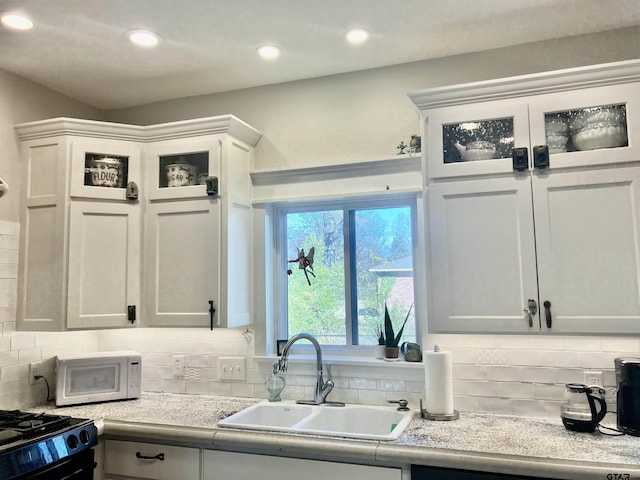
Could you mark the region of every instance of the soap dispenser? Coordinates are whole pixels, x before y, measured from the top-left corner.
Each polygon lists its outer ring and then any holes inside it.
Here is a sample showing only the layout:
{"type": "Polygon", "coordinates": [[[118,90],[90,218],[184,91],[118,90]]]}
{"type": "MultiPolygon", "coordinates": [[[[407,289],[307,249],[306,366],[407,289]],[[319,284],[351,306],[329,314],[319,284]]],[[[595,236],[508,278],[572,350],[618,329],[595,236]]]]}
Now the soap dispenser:
{"type": "Polygon", "coordinates": [[[265,381],[265,386],[268,393],[270,402],[276,402],[281,401],[280,395],[284,389],[286,384],[284,377],[279,374],[279,366],[278,362],[274,362],[271,376],[265,381]]]}

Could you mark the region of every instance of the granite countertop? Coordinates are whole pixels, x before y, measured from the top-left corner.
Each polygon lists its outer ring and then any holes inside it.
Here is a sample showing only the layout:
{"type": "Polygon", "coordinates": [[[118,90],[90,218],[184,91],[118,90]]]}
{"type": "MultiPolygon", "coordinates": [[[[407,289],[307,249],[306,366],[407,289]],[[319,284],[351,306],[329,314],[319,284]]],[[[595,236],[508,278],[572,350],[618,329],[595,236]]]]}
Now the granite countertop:
{"type": "Polygon", "coordinates": [[[567,479],[606,479],[608,474],[628,474],[627,478],[640,478],[640,437],[603,435],[599,433],[581,433],[566,431],[559,418],[535,418],[500,415],[462,413],[459,420],[448,422],[425,421],[416,412],[415,417],[397,441],[387,442],[368,441],[266,432],[243,431],[217,428],[217,421],[258,402],[262,399],[158,393],[144,393],[140,399],[69,407],[40,406],[32,409],[83,418],[92,418],[105,437],[171,442],[218,449],[335,460],[393,464],[415,464],[567,479]]]}

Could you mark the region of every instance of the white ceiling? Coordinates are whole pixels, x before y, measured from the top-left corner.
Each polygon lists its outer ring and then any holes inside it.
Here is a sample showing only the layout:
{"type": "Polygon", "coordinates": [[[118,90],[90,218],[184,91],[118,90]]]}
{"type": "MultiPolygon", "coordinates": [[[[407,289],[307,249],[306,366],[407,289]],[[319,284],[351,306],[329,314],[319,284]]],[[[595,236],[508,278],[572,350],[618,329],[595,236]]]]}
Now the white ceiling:
{"type": "Polygon", "coordinates": [[[0,28],[0,68],[29,79],[100,109],[121,108],[174,98],[225,91],[403,63],[548,39],[640,25],[640,0],[268,0],[0,0],[0,12],[21,11],[34,21],[35,27],[25,33],[0,28]],[[123,35],[131,28],[149,28],[161,34],[164,42],[154,50],[135,48],[123,35]],[[367,43],[358,47],[349,46],[342,37],[346,30],[354,27],[366,28],[373,34],[367,43]],[[256,48],[267,42],[282,47],[282,55],[275,61],[267,62],[257,57],[256,48]]]}

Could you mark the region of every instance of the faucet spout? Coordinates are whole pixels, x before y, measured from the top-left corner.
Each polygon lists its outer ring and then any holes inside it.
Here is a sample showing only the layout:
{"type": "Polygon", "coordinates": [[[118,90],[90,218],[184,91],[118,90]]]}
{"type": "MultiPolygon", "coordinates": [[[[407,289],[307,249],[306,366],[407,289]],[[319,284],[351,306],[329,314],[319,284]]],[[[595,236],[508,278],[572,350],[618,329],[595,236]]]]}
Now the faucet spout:
{"type": "Polygon", "coordinates": [[[314,400],[298,400],[297,403],[319,405],[345,406],[343,402],[327,402],[326,398],[334,387],[334,383],[331,376],[330,364],[327,365],[327,371],[328,377],[326,381],[324,380],[322,359],[322,353],[320,345],[316,338],[310,334],[306,333],[299,333],[290,338],[283,348],[281,356],[277,364],[280,371],[287,372],[289,351],[293,344],[302,339],[308,340],[314,347],[316,354],[316,383],[314,395],[314,400]]]}

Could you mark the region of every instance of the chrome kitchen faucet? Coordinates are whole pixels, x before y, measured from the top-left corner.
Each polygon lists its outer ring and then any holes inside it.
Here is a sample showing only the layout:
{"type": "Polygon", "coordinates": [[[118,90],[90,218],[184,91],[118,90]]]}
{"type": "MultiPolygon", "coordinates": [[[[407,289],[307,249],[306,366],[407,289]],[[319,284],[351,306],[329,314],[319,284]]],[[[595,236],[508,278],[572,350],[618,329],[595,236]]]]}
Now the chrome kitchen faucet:
{"type": "Polygon", "coordinates": [[[314,395],[314,400],[299,400],[295,403],[302,404],[332,406],[344,406],[344,402],[329,402],[325,399],[334,387],[334,383],[332,379],[330,364],[327,364],[327,381],[324,380],[323,375],[322,354],[320,345],[314,336],[307,333],[300,333],[290,338],[283,348],[281,356],[278,363],[278,369],[282,372],[286,372],[288,360],[289,351],[292,345],[299,340],[304,339],[309,340],[314,346],[316,353],[316,383],[314,395]]]}

